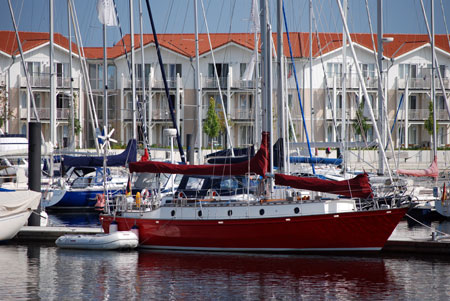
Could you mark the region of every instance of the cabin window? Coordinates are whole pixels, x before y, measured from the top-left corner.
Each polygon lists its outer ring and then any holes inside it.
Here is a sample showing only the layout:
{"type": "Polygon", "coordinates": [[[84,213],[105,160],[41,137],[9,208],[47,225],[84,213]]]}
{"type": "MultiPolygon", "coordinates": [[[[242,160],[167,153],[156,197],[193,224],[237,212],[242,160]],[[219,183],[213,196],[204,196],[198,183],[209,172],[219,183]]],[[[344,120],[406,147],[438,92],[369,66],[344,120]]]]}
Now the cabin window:
{"type": "Polygon", "coordinates": [[[300,209],[297,207],[294,208],[294,213],[297,214],[300,212],[300,209]]]}
{"type": "Polygon", "coordinates": [[[264,209],[260,209],[259,213],[260,213],[261,216],[264,215],[265,211],[264,209]]]}
{"type": "Polygon", "coordinates": [[[202,187],[205,179],[201,178],[190,177],[187,182],[186,187],[187,190],[200,190],[202,187]]]}
{"type": "Polygon", "coordinates": [[[202,217],[202,211],[200,211],[202,210],[198,211],[198,216],[201,217],[202,217]]]}
{"type": "Polygon", "coordinates": [[[227,212],[228,216],[232,216],[233,213],[232,210],[228,210],[228,214],[227,212]]]}

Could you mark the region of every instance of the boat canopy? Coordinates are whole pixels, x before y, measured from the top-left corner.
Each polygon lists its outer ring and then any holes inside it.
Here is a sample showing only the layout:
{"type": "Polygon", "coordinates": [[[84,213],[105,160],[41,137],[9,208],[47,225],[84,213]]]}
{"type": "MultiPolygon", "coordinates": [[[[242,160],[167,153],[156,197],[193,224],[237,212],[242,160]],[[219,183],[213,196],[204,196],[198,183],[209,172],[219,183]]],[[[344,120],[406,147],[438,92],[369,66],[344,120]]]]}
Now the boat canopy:
{"type": "Polygon", "coordinates": [[[183,165],[151,161],[130,163],[129,168],[130,172],[137,172],[178,174],[191,175],[214,175],[218,176],[233,175],[244,175],[250,173],[255,173],[265,178],[269,166],[268,151],[268,144],[269,132],[263,132],[262,135],[261,146],[256,155],[251,159],[243,162],[231,164],[198,165],[183,165]]]}
{"type": "Polygon", "coordinates": [[[307,163],[320,164],[324,164],[341,165],[342,163],[342,159],[338,158],[330,158],[318,157],[314,157],[294,156],[290,156],[289,159],[290,159],[290,163],[307,163]]]}
{"type": "MultiPolygon", "coordinates": [[[[132,162],[136,162],[137,158],[137,147],[135,139],[131,139],[128,143],[127,148],[122,153],[115,155],[111,155],[107,156],[107,166],[111,167],[114,166],[124,166],[128,163],[132,162]]],[[[63,155],[63,164],[65,168],[74,167],[103,167],[103,156],[75,156],[63,155]]]]}
{"type": "Polygon", "coordinates": [[[405,175],[419,177],[430,177],[437,178],[439,175],[439,171],[437,163],[437,157],[435,156],[433,161],[431,165],[426,169],[420,170],[412,170],[398,169],[396,174],[405,175]]]}
{"type": "Polygon", "coordinates": [[[367,173],[363,173],[351,179],[347,180],[338,181],[326,180],[313,177],[302,177],[280,174],[275,174],[275,184],[285,186],[289,186],[293,188],[329,193],[350,197],[367,198],[372,196],[373,194],[367,173]]]}

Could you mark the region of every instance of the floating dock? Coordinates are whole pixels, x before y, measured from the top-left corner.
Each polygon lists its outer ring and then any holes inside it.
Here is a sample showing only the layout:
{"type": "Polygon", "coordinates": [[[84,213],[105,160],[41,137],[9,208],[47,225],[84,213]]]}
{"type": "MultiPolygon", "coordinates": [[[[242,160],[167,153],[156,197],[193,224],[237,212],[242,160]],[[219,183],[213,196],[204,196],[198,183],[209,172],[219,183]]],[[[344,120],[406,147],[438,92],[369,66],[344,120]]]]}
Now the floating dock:
{"type": "MultiPolygon", "coordinates": [[[[408,238],[404,239],[394,238],[395,239],[390,238],[386,243],[381,253],[424,254],[431,254],[450,255],[450,238],[434,240],[430,239],[416,239],[408,238]]],[[[52,242],[53,243],[61,236],[68,234],[89,234],[93,235],[103,233],[102,228],[88,227],[70,227],[66,226],[62,227],[50,227],[28,226],[24,226],[12,241],[19,243],[48,243],[52,242]]]]}
{"type": "Polygon", "coordinates": [[[58,237],[68,234],[89,234],[93,235],[103,233],[103,228],[87,227],[71,227],[63,226],[53,227],[27,226],[23,226],[19,232],[12,240],[20,243],[31,242],[55,242],[58,237]]]}

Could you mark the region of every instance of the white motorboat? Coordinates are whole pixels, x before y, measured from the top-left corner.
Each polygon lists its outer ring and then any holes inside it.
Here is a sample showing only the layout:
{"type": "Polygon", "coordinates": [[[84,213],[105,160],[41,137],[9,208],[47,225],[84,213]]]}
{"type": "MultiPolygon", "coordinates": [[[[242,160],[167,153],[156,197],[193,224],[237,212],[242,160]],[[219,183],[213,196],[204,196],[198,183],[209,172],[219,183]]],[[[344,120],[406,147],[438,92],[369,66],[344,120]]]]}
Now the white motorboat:
{"type": "Polygon", "coordinates": [[[8,240],[14,237],[26,223],[33,210],[37,210],[41,197],[41,193],[29,190],[23,191],[0,191],[0,241],[8,240]]]}
{"type": "Polygon", "coordinates": [[[56,241],[56,245],[61,248],[78,249],[105,250],[132,249],[138,247],[138,237],[134,232],[130,231],[118,231],[108,234],[86,235],[66,235],[59,237],[56,241]]]}

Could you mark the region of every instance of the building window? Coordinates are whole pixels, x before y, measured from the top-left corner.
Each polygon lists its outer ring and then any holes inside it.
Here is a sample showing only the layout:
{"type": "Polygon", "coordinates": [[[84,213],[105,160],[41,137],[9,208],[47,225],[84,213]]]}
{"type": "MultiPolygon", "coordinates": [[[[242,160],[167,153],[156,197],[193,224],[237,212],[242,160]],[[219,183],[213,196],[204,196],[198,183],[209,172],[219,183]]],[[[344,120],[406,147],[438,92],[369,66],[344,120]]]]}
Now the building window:
{"type": "Polygon", "coordinates": [[[376,77],[375,76],[375,65],[373,64],[361,64],[362,73],[363,77],[367,79],[376,77]]]}
{"type": "Polygon", "coordinates": [[[417,65],[409,64],[399,64],[399,78],[402,79],[413,78],[413,79],[417,78],[417,65]]]}
{"type": "Polygon", "coordinates": [[[243,77],[247,68],[247,63],[240,63],[240,78],[244,78],[243,77]]]}
{"type": "MultiPolygon", "coordinates": [[[[226,78],[228,77],[229,69],[229,64],[224,64],[220,63],[215,65],[217,70],[217,74],[219,78],[226,78]]],[[[215,78],[214,65],[215,64],[208,64],[208,76],[211,78],[215,78]]]]}
{"type": "Polygon", "coordinates": [[[417,127],[415,125],[411,125],[408,130],[408,144],[411,145],[416,145],[417,143],[417,127]]]}
{"type": "Polygon", "coordinates": [[[328,63],[327,66],[327,77],[331,78],[335,76],[339,79],[342,75],[342,63],[328,63]]]}
{"type": "MultiPolygon", "coordinates": [[[[142,82],[141,84],[142,78],[142,64],[135,64],[135,66],[136,80],[138,81],[137,85],[138,87],[142,87],[142,82]]],[[[145,64],[145,82],[146,86],[148,85],[150,72],[151,68],[151,64],[145,64]]],[[[181,70],[181,67],[180,68],[181,70]]]]}

